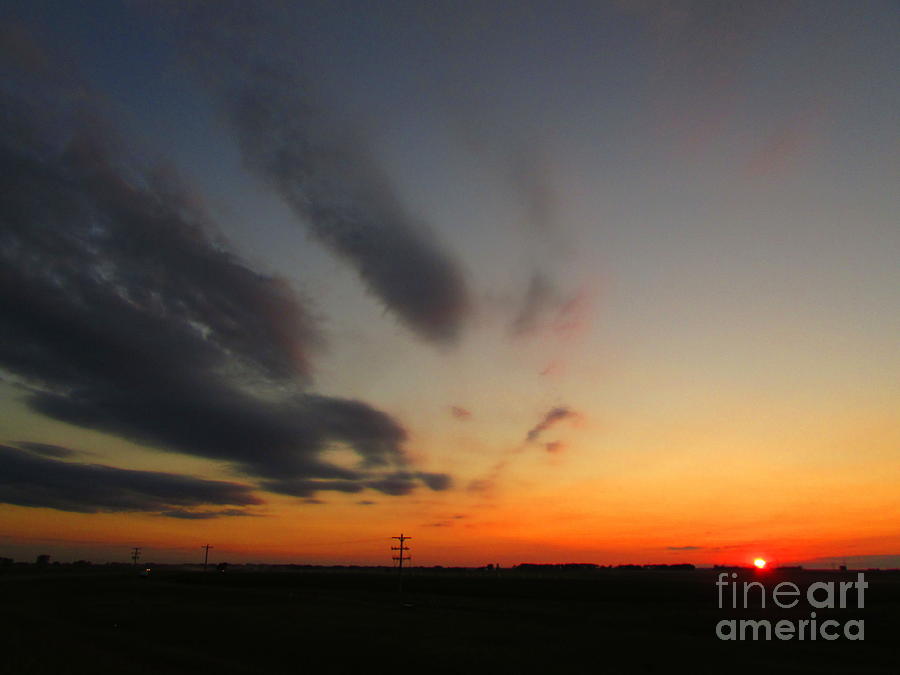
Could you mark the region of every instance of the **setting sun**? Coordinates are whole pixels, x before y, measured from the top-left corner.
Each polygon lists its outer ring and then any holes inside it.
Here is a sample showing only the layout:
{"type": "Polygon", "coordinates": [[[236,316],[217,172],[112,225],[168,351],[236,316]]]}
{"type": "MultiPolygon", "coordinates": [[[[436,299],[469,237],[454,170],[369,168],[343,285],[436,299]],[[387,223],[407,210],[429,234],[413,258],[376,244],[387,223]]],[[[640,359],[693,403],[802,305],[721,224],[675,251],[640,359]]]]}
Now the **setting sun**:
{"type": "Polygon", "coordinates": [[[767,563],[764,559],[760,558],[756,558],[753,564],[759,569],[763,569],[765,568],[767,563]]]}

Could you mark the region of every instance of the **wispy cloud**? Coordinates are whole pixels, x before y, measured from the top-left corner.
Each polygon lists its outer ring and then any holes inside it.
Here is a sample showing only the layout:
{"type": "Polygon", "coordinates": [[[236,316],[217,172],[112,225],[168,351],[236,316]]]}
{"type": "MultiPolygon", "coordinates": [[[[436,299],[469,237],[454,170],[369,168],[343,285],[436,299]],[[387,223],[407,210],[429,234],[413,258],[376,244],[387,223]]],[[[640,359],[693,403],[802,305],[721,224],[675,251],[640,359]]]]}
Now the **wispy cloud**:
{"type": "Polygon", "coordinates": [[[544,432],[560,422],[569,419],[577,419],[579,414],[564,406],[559,406],[551,409],[545,414],[541,421],[527,432],[526,437],[526,442],[536,442],[544,432]]]}
{"type": "Polygon", "coordinates": [[[591,302],[590,294],[583,287],[564,294],[543,272],[535,271],[531,276],[518,308],[509,325],[510,334],[515,337],[522,337],[546,330],[562,338],[572,337],[584,331],[587,327],[591,302]]]}
{"type": "MultiPolygon", "coordinates": [[[[506,450],[486,474],[480,478],[471,480],[467,485],[467,490],[471,492],[487,492],[493,489],[501,476],[507,469],[514,458],[539,441],[544,433],[559,423],[565,420],[576,420],[581,419],[582,415],[566,406],[557,406],[547,411],[538,423],[527,432],[524,441],[518,445],[506,450]]],[[[560,441],[550,441],[542,444],[543,449],[551,454],[557,454],[565,450],[565,444],[560,441]]]]}
{"type": "Polygon", "coordinates": [[[531,277],[519,308],[510,324],[510,332],[516,337],[534,332],[543,314],[559,303],[559,297],[556,289],[542,273],[534,272],[531,277]]]}
{"type": "Polygon", "coordinates": [[[471,418],[472,414],[469,410],[463,407],[454,405],[450,409],[451,415],[455,418],[461,420],[467,420],[471,418]]]}
{"type": "Polygon", "coordinates": [[[744,168],[745,175],[753,178],[782,173],[797,165],[813,146],[816,139],[817,112],[810,112],[795,117],[782,123],[774,129],[769,134],[750,156],[744,168]]]}

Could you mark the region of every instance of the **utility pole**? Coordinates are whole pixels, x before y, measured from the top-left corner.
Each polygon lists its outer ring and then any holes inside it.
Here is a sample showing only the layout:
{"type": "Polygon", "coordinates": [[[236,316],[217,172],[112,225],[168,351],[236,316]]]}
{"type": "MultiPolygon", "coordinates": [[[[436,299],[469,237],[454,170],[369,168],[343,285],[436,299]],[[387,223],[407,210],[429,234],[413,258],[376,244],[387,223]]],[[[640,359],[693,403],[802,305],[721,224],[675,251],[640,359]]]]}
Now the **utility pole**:
{"type": "Polygon", "coordinates": [[[404,560],[410,560],[409,556],[404,553],[410,549],[404,546],[404,542],[412,538],[402,534],[398,537],[396,536],[391,538],[399,540],[399,546],[390,548],[394,551],[398,551],[399,555],[393,557],[393,559],[398,561],[398,579],[400,592],[402,592],[402,572],[404,560]]]}
{"type": "Polygon", "coordinates": [[[205,550],[204,561],[203,568],[204,573],[207,571],[208,557],[209,549],[214,547],[208,544],[200,547],[205,550]]]}
{"type": "Polygon", "coordinates": [[[133,566],[136,566],[141,554],[142,548],[140,547],[133,547],[131,557],[133,562],[133,566]]]}

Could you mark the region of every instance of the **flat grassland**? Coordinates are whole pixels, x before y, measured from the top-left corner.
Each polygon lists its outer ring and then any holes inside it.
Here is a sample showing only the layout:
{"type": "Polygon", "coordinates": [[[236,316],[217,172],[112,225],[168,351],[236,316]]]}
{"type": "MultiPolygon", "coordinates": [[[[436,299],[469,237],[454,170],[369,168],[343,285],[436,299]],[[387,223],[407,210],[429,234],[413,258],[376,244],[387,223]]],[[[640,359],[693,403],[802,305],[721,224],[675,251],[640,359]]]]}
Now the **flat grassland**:
{"type": "MultiPolygon", "coordinates": [[[[301,569],[268,572],[156,570],[146,579],[129,570],[94,567],[81,570],[63,567],[41,571],[22,569],[0,574],[0,672],[14,675],[86,673],[213,673],[217,675],[256,673],[473,673],[683,673],[900,673],[900,573],[867,572],[866,607],[817,611],[818,620],[865,620],[865,639],[721,641],[714,629],[720,619],[809,619],[810,607],[803,601],[797,609],[719,609],[715,571],[602,570],[566,572],[411,569],[405,574],[403,593],[399,592],[395,570],[301,569]]],[[[778,581],[791,580],[803,589],[816,579],[856,581],[855,572],[768,571],[764,581],[769,591],[778,581]]],[[[759,578],[745,569],[738,581],[759,578]]]]}

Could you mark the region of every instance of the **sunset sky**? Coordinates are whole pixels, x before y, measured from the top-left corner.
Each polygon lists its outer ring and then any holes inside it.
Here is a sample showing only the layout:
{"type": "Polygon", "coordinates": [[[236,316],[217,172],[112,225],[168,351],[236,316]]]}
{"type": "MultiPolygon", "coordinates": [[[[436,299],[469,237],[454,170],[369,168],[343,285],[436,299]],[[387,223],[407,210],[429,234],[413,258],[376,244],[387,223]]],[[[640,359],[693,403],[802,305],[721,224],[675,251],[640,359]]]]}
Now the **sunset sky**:
{"type": "Polygon", "coordinates": [[[539,562],[750,564],[756,556],[777,563],[900,565],[900,81],[900,8],[896,2],[623,0],[604,2],[14,2],[2,11],[0,256],[0,557],[124,560],[135,545],[156,562],[197,562],[207,542],[211,560],[391,565],[390,536],[409,534],[414,565],[539,562]]]}

